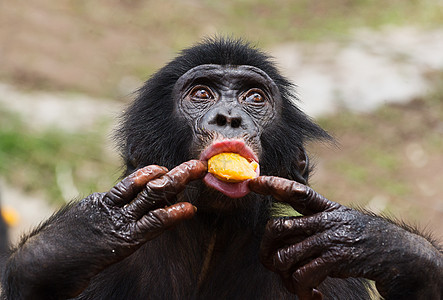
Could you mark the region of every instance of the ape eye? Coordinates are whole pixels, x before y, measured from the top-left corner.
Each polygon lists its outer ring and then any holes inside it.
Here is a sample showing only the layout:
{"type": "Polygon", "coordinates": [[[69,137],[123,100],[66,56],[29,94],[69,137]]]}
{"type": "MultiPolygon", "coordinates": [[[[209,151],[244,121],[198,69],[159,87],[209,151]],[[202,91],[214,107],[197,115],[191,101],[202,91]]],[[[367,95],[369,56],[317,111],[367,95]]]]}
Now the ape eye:
{"type": "Polygon", "coordinates": [[[253,103],[257,104],[262,103],[266,101],[266,98],[261,90],[257,89],[251,89],[244,94],[242,98],[243,102],[249,103],[253,103]]]}
{"type": "Polygon", "coordinates": [[[207,87],[201,86],[197,86],[193,88],[189,94],[191,98],[191,99],[198,100],[209,100],[214,98],[213,94],[209,88],[207,87]]]}

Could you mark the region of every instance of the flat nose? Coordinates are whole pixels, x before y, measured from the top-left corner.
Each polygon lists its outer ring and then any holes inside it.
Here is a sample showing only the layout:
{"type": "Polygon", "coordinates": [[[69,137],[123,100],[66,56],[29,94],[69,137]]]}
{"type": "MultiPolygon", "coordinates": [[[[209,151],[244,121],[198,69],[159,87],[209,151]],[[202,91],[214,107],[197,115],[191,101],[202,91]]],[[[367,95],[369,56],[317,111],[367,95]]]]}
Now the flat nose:
{"type": "Polygon", "coordinates": [[[217,113],[212,121],[209,122],[209,124],[214,124],[221,127],[229,126],[233,128],[239,128],[242,124],[242,117],[240,116],[232,116],[228,114],[224,113],[217,113]]]}
{"type": "Polygon", "coordinates": [[[224,136],[224,137],[231,138],[243,135],[254,128],[253,123],[247,116],[245,112],[240,109],[242,108],[233,107],[225,107],[216,107],[212,109],[205,113],[205,114],[199,123],[202,128],[206,130],[217,132],[224,136]]]}

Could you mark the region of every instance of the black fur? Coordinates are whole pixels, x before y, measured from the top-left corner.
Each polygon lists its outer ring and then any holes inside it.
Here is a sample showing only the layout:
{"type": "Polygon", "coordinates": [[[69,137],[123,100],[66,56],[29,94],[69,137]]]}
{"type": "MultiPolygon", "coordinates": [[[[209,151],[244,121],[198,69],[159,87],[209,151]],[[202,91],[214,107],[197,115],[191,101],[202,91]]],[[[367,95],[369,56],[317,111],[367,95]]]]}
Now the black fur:
{"type": "MultiPolygon", "coordinates": [[[[297,99],[294,92],[294,86],[278,72],[269,56],[257,49],[242,40],[223,39],[209,39],[189,49],[184,50],[180,55],[155,74],[146,83],[138,92],[138,96],[125,113],[122,124],[116,135],[118,143],[121,147],[121,154],[126,164],[126,175],[141,166],[152,164],[158,164],[171,168],[184,161],[192,158],[189,150],[192,134],[191,128],[187,127],[185,122],[178,122],[173,113],[174,103],[172,96],[172,89],[176,81],[190,69],[203,64],[235,65],[248,65],[256,67],[264,71],[278,86],[283,99],[283,105],[281,109],[281,117],[276,124],[264,132],[262,140],[264,153],[260,163],[263,171],[270,175],[278,175],[294,179],[300,179],[304,177],[296,174],[291,161],[298,159],[299,153],[298,147],[304,146],[306,141],[314,139],[330,139],[329,135],[311,120],[293,104],[297,99]]],[[[303,176],[307,179],[308,173],[303,176]]]]}
{"type": "MultiPolygon", "coordinates": [[[[258,261],[258,251],[263,227],[269,216],[271,202],[269,198],[256,195],[248,195],[257,204],[229,218],[207,215],[203,222],[194,220],[176,231],[164,235],[148,244],[122,264],[112,266],[110,272],[103,272],[89,289],[96,291],[100,290],[103,294],[100,298],[112,299],[131,298],[166,299],[170,298],[227,299],[293,299],[294,295],[288,293],[282,285],[277,275],[267,271],[258,261]],[[226,230],[226,243],[239,245],[221,254],[219,267],[209,273],[210,279],[200,290],[195,289],[198,279],[189,270],[199,270],[205,248],[183,254],[180,249],[194,249],[208,239],[211,232],[223,226],[232,228],[226,230]],[[134,294],[124,279],[129,276],[134,281],[139,281],[150,288],[139,290],[134,294]],[[120,286],[119,292],[115,294],[109,288],[110,284],[107,279],[110,274],[114,274],[119,270],[120,275],[112,285],[120,286]],[[176,274],[176,268],[183,268],[183,264],[187,266],[181,270],[179,278],[171,277],[167,274],[176,274]],[[185,261],[173,263],[177,258],[185,261]],[[185,288],[181,285],[188,285],[195,288],[185,288]],[[162,279],[156,282],[156,275],[162,279]],[[234,236],[230,236],[233,232],[238,232],[234,236]],[[132,270],[125,268],[129,264],[132,270]],[[164,266],[164,260],[169,261],[164,266]],[[157,258],[152,260],[147,257],[157,258]]],[[[171,93],[175,82],[190,69],[203,64],[214,64],[231,66],[242,65],[250,65],[262,69],[278,85],[283,101],[280,117],[274,125],[265,130],[261,139],[263,150],[260,165],[264,174],[277,175],[307,183],[310,167],[302,175],[294,165],[307,141],[323,139],[330,140],[330,136],[310,119],[293,104],[297,101],[293,85],[277,71],[271,58],[259,50],[240,40],[224,39],[209,39],[185,51],[155,74],[146,83],[138,92],[138,96],[125,113],[121,127],[117,132],[117,139],[126,163],[126,175],[145,165],[158,164],[171,168],[188,159],[193,159],[190,149],[192,130],[183,122],[179,122],[173,114],[174,104],[171,93]]],[[[328,299],[369,299],[369,288],[364,280],[352,279],[330,279],[321,287],[328,299]]],[[[186,195],[196,197],[192,191],[187,191],[186,195]]],[[[79,299],[91,299],[86,296],[79,299]]],[[[193,199],[180,199],[190,201],[193,199]]]]}
{"type": "MultiPolygon", "coordinates": [[[[99,272],[76,299],[292,299],[297,298],[285,289],[278,275],[266,269],[259,261],[259,248],[265,225],[270,216],[271,197],[251,194],[246,198],[248,204],[224,215],[214,212],[199,212],[196,217],[179,225],[145,244],[131,255],[99,272]],[[205,266],[205,258],[208,252],[212,252],[212,259],[205,266]],[[211,240],[215,246],[211,249],[211,240]]],[[[309,175],[309,165],[301,171],[295,164],[301,156],[305,143],[310,140],[330,139],[329,135],[314,123],[293,104],[296,99],[292,84],[279,74],[272,61],[267,55],[240,40],[224,39],[210,39],[185,51],[154,75],[138,92],[138,96],[125,113],[116,135],[126,167],[125,174],[147,165],[156,164],[171,168],[192,158],[191,143],[194,134],[191,128],[174,114],[174,100],[172,96],[172,89],[177,79],[190,69],[202,64],[235,65],[250,65],[263,70],[278,85],[283,101],[279,116],[272,126],[264,130],[261,140],[263,151],[260,163],[264,174],[275,175],[306,182],[309,175]]],[[[54,243],[64,241],[67,237],[50,235],[52,228],[62,228],[69,232],[71,226],[81,226],[83,218],[101,217],[94,215],[77,215],[78,205],[72,204],[51,218],[24,240],[15,251],[27,247],[36,241],[40,248],[43,242],[52,239],[54,243]],[[42,231],[46,231],[45,241],[39,240],[42,231]]],[[[327,299],[370,299],[371,290],[364,279],[336,279],[328,278],[319,288],[327,299]]],[[[8,299],[20,298],[24,294],[16,287],[24,284],[12,281],[21,275],[34,282],[22,268],[26,261],[19,260],[17,269],[11,262],[3,281],[8,299]]],[[[199,183],[188,187],[178,200],[193,202],[195,198],[212,197],[217,194],[208,194],[199,183]]],[[[57,275],[66,286],[76,283],[77,278],[67,274],[56,274],[49,272],[40,273],[43,279],[54,280],[57,275]]],[[[70,251],[78,250],[73,241],[65,240],[62,250],[47,250],[52,254],[61,254],[69,262],[70,251]]],[[[57,293],[38,291],[48,299],[57,299],[57,293]]],[[[45,267],[31,264],[27,266],[37,272],[45,267]]],[[[82,264],[89,259],[88,247],[85,248],[82,264]]],[[[43,260],[47,257],[35,250],[30,252],[43,260]]],[[[76,238],[87,241],[88,236],[81,236],[85,232],[78,232],[76,238]]],[[[99,231],[100,223],[91,229],[89,222],[84,228],[99,231]]],[[[74,266],[76,273],[84,269],[74,266]]],[[[50,249],[52,245],[43,243],[45,248],[50,249]]],[[[104,195],[96,194],[91,198],[99,198],[104,195]]]]}
{"type": "MultiPolygon", "coordinates": [[[[0,214],[0,270],[3,270],[3,267],[7,256],[9,252],[9,239],[8,226],[6,222],[0,214]]],[[[0,213],[1,215],[1,211],[0,209],[0,213]]]]}

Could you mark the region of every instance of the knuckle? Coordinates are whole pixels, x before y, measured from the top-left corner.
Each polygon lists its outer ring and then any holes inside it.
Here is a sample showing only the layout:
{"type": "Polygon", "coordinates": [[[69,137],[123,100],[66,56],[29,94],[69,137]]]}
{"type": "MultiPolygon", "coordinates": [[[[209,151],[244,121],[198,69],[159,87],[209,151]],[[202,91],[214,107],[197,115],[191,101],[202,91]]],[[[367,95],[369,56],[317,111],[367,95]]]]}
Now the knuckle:
{"type": "Polygon", "coordinates": [[[285,231],[284,228],[283,224],[284,222],[283,218],[276,218],[278,219],[273,219],[269,220],[266,226],[266,231],[267,235],[272,237],[273,236],[278,235],[285,231]]]}
{"type": "Polygon", "coordinates": [[[260,184],[265,191],[272,193],[281,189],[282,187],[282,178],[280,178],[272,176],[261,176],[263,177],[259,177],[260,183],[260,184]]]}
{"type": "MultiPolygon", "coordinates": [[[[131,221],[136,219],[136,217],[135,213],[131,210],[128,209],[128,205],[124,205],[126,206],[123,206],[122,210],[122,214],[127,220],[131,220],[131,221]]],[[[122,218],[124,217],[120,217],[118,218],[122,218]]]]}
{"type": "Polygon", "coordinates": [[[153,180],[151,181],[146,184],[147,188],[149,188],[153,191],[156,191],[164,189],[172,180],[172,178],[167,174],[166,174],[161,177],[153,180]]]}
{"type": "Polygon", "coordinates": [[[100,200],[104,198],[106,194],[104,193],[95,192],[91,194],[86,198],[84,200],[88,199],[95,200],[100,200]]]}
{"type": "Polygon", "coordinates": [[[273,264],[275,268],[282,272],[286,272],[290,270],[291,268],[293,259],[295,255],[291,250],[291,246],[287,248],[279,249],[273,258],[273,264]]]}
{"type": "Polygon", "coordinates": [[[130,244],[133,243],[134,239],[137,239],[139,234],[137,229],[135,225],[131,223],[127,224],[126,224],[120,228],[116,228],[118,229],[114,231],[119,233],[117,237],[124,243],[130,244]]]}
{"type": "Polygon", "coordinates": [[[286,233],[286,232],[294,230],[296,226],[295,226],[297,222],[296,221],[294,218],[289,217],[285,217],[285,218],[278,219],[278,222],[276,222],[274,228],[274,232],[279,235],[286,233]]]}
{"type": "Polygon", "coordinates": [[[170,183],[174,182],[168,177],[162,178],[168,175],[164,175],[163,177],[148,183],[145,188],[147,196],[146,197],[146,201],[150,201],[154,204],[158,203],[163,204],[169,203],[169,201],[175,197],[177,193],[177,188],[170,183]]]}
{"type": "Polygon", "coordinates": [[[121,183],[119,183],[111,189],[107,195],[107,198],[112,199],[110,200],[122,198],[127,189],[125,185],[121,183]]]}
{"type": "Polygon", "coordinates": [[[160,229],[165,227],[165,223],[163,219],[162,210],[155,210],[157,211],[152,211],[148,212],[147,216],[148,217],[144,218],[144,224],[143,224],[146,229],[151,229],[155,230],[156,229],[160,229]]]}
{"type": "Polygon", "coordinates": [[[189,168],[192,168],[196,166],[201,163],[199,160],[190,160],[186,162],[183,164],[189,168]]]}
{"type": "Polygon", "coordinates": [[[303,233],[307,236],[311,236],[317,232],[312,229],[308,227],[306,228],[303,229],[303,233]]]}
{"type": "Polygon", "coordinates": [[[299,287],[303,285],[303,279],[304,271],[301,269],[297,269],[292,273],[291,277],[293,281],[294,286],[299,287]]]}
{"type": "Polygon", "coordinates": [[[263,175],[258,177],[254,180],[257,180],[258,184],[263,186],[264,185],[272,186],[272,182],[273,178],[274,177],[263,175]]]}
{"type": "Polygon", "coordinates": [[[185,172],[190,173],[195,169],[199,169],[198,168],[201,164],[202,166],[202,162],[197,160],[189,160],[179,165],[176,170],[178,169],[185,172]]]}
{"type": "Polygon", "coordinates": [[[154,173],[158,173],[165,172],[165,168],[157,165],[148,165],[138,170],[134,173],[132,173],[136,175],[134,176],[146,175],[150,175],[154,173]]]}
{"type": "Polygon", "coordinates": [[[316,198],[317,194],[318,193],[311,188],[306,186],[304,186],[302,191],[304,192],[305,196],[305,200],[312,200],[316,198]]]}
{"type": "Polygon", "coordinates": [[[142,200],[144,203],[149,205],[149,207],[155,207],[160,206],[165,204],[165,194],[163,190],[159,189],[152,188],[152,186],[148,184],[145,189],[144,189],[140,192],[138,196],[140,200],[142,200]]]}
{"type": "Polygon", "coordinates": [[[280,178],[272,176],[265,176],[263,177],[262,177],[265,182],[270,186],[273,186],[278,184],[281,180],[280,178]]]}

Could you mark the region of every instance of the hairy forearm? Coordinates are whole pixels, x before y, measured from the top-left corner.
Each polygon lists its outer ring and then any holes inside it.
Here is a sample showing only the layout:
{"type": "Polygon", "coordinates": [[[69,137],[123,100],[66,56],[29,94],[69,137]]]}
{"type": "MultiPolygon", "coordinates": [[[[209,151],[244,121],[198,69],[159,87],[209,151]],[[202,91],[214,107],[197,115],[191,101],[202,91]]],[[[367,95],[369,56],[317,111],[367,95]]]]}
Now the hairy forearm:
{"type": "MultiPolygon", "coordinates": [[[[10,256],[5,267],[3,279],[3,293],[7,299],[56,299],[74,297],[87,286],[90,279],[103,268],[103,263],[99,257],[104,255],[95,246],[94,235],[88,233],[94,230],[86,220],[85,211],[81,209],[79,203],[73,203],[52,217],[41,226],[33,231],[29,236],[24,238],[10,256]]],[[[109,255],[113,254],[109,250],[109,255]]]]}
{"type": "MultiPolygon", "coordinates": [[[[443,253],[435,244],[420,235],[414,229],[414,232],[408,231],[401,235],[401,241],[397,243],[400,248],[397,253],[387,254],[388,261],[385,269],[377,282],[377,288],[382,295],[387,299],[439,299],[443,294],[443,253]]],[[[400,239],[399,237],[392,237],[395,238],[400,239]]]]}
{"type": "Polygon", "coordinates": [[[24,246],[11,255],[6,266],[3,278],[4,294],[7,299],[56,299],[69,298],[76,295],[87,286],[89,280],[85,274],[78,272],[81,266],[74,266],[71,259],[68,254],[64,254],[58,249],[56,253],[51,248],[57,245],[53,245],[46,247],[38,241],[28,241],[24,246]],[[82,275],[77,278],[73,278],[77,275],[82,275]],[[62,255],[64,259],[61,260],[62,255]]]}

